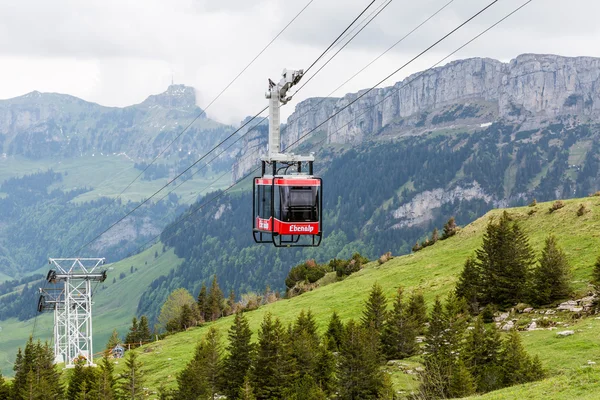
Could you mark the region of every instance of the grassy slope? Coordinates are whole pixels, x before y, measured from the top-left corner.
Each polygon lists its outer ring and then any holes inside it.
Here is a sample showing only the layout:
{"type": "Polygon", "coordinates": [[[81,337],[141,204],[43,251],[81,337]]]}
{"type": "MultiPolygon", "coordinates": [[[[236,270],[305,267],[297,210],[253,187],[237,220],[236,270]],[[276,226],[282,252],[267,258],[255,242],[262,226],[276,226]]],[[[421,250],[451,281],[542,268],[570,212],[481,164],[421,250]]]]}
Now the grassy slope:
{"type": "MultiPolygon", "coordinates": [[[[373,262],[365,269],[343,280],[292,299],[270,304],[247,314],[255,336],[265,312],[271,312],[285,323],[291,322],[301,309],[311,309],[322,331],[332,311],[336,310],[344,320],[359,318],[365,300],[373,283],[378,282],[390,298],[400,284],[410,290],[421,289],[429,303],[438,295],[445,295],[453,286],[465,260],[480,246],[484,229],[490,216],[498,216],[502,211],[495,210],[461,230],[457,236],[411,255],[396,258],[381,266],[373,262]]],[[[591,197],[566,201],[566,207],[551,214],[547,213],[550,203],[542,203],[534,208],[524,207],[511,210],[511,214],[520,220],[524,229],[530,236],[533,247],[539,254],[547,234],[554,233],[564,249],[573,268],[573,285],[579,293],[585,291],[591,272],[591,266],[598,253],[598,238],[600,234],[600,197],[591,197]],[[585,204],[591,211],[580,218],[575,215],[580,203],[585,204]],[[533,209],[538,211],[529,217],[528,212],[533,209]]],[[[553,375],[571,373],[590,360],[600,357],[600,337],[596,334],[600,328],[600,321],[589,319],[576,325],[577,335],[559,340],[553,331],[542,331],[528,332],[523,335],[528,349],[534,354],[539,354],[545,365],[553,375]]],[[[194,346],[206,331],[206,326],[171,336],[161,341],[144,347],[141,356],[148,371],[148,385],[154,389],[161,383],[174,386],[176,373],[183,368],[192,355],[194,346]]],[[[566,375],[553,377],[543,382],[505,390],[507,399],[511,397],[514,390],[535,391],[535,387],[551,388],[555,385],[564,385],[570,379],[566,375]]],[[[416,384],[413,379],[396,371],[393,376],[399,390],[409,390],[416,384]]],[[[231,323],[231,316],[212,324],[225,334],[231,323]]]]}
{"type": "MultiPolygon", "coordinates": [[[[66,190],[84,187],[89,187],[93,189],[77,197],[75,201],[82,202],[95,200],[101,197],[115,197],[132,181],[139,175],[140,171],[134,168],[134,161],[123,155],[107,155],[101,156],[99,152],[94,157],[88,156],[60,159],[32,160],[21,157],[10,157],[6,159],[0,159],[0,184],[6,179],[49,170],[62,173],[68,172],[61,182],[51,187],[66,190]]],[[[121,197],[125,201],[138,201],[148,197],[168,182],[167,178],[150,181],[138,179],[121,197]]],[[[201,173],[184,184],[175,192],[182,197],[182,202],[189,204],[195,201],[199,192],[207,189],[208,184],[221,174],[203,177],[201,173]]],[[[231,182],[229,174],[214,184],[209,190],[215,190],[227,187],[231,182]]],[[[157,199],[166,194],[166,190],[157,199]]]]}
{"type": "MultiPolygon", "coordinates": [[[[125,335],[131,323],[131,319],[135,315],[139,300],[143,292],[153,280],[162,275],[168,274],[170,270],[180,264],[182,260],[175,256],[172,249],[163,254],[154,263],[154,255],[155,251],[161,252],[162,244],[157,244],[144,252],[109,266],[108,279],[104,282],[105,290],[99,284],[95,291],[93,312],[94,348],[96,352],[100,352],[104,347],[113,330],[117,329],[121,336],[125,335]],[[139,269],[131,275],[130,266],[139,269]],[[118,279],[121,272],[126,274],[126,278],[118,279]],[[116,283],[112,284],[114,276],[116,283]]],[[[0,322],[0,369],[3,375],[12,375],[12,365],[14,361],[17,348],[24,345],[27,339],[33,332],[34,320],[20,322],[15,319],[0,322]]],[[[35,337],[44,340],[50,340],[52,336],[53,324],[52,314],[39,315],[35,324],[35,337]]]]}

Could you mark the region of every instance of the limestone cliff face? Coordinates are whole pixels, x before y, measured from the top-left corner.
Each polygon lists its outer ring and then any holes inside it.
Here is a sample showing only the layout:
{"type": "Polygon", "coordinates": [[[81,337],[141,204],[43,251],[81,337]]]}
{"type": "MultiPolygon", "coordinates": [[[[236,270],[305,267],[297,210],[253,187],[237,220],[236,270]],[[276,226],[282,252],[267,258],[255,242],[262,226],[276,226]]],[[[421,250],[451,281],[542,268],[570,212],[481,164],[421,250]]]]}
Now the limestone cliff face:
{"type": "MultiPolygon", "coordinates": [[[[390,87],[373,90],[351,106],[340,112],[326,124],[330,143],[357,143],[389,126],[396,124],[395,134],[400,135],[408,132],[428,129],[433,126],[469,118],[474,122],[484,123],[494,119],[545,121],[562,115],[575,114],[596,120],[600,115],[600,59],[587,57],[570,58],[553,55],[524,54],[507,63],[485,58],[474,58],[452,62],[444,66],[410,76],[390,87]],[[446,114],[451,106],[457,104],[471,105],[470,112],[459,115],[446,114]]],[[[304,115],[316,99],[310,99],[298,104],[296,111],[291,117],[283,142],[291,142],[304,132],[308,131],[358,97],[362,92],[348,94],[342,98],[326,102],[315,111],[304,115]]]]}

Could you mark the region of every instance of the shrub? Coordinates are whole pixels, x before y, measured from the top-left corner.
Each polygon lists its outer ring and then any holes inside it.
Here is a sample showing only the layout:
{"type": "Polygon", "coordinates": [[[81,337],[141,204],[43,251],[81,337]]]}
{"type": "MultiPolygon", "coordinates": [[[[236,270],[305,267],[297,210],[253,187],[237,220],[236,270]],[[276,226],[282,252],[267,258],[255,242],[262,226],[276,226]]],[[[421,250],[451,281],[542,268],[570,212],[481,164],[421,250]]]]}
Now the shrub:
{"type": "Polygon", "coordinates": [[[421,250],[422,250],[422,246],[417,241],[414,246],[412,248],[412,252],[417,252],[421,250]]]}
{"type": "Polygon", "coordinates": [[[563,201],[561,200],[556,200],[549,209],[550,214],[551,213],[555,211],[564,207],[565,205],[563,201]]]}
{"type": "Polygon", "coordinates": [[[391,252],[387,252],[378,259],[378,264],[381,265],[393,258],[391,252]]]}
{"type": "Polygon", "coordinates": [[[531,216],[532,215],[536,213],[538,211],[535,209],[530,209],[527,214],[531,216]]]}
{"type": "Polygon", "coordinates": [[[296,266],[291,269],[285,281],[286,286],[290,288],[294,287],[297,283],[305,281],[309,283],[314,283],[325,275],[326,271],[324,267],[320,266],[313,260],[309,260],[304,263],[296,266]]]}
{"type": "Polygon", "coordinates": [[[580,204],[579,208],[577,212],[577,216],[582,216],[589,211],[585,205],[584,204],[580,204]]]}

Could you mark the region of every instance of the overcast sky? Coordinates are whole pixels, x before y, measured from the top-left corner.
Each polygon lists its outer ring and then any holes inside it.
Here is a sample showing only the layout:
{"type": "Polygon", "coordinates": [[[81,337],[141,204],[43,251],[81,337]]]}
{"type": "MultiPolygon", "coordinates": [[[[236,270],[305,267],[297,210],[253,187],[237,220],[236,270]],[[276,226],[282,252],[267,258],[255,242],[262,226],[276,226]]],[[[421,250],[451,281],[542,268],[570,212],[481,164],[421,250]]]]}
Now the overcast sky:
{"type": "MultiPolygon", "coordinates": [[[[107,106],[125,106],[143,101],[148,95],[163,92],[172,81],[196,87],[199,107],[207,105],[226,85],[310,0],[269,0],[20,0],[0,2],[0,99],[10,98],[34,91],[66,93],[107,106]]],[[[255,113],[267,104],[264,95],[269,77],[278,82],[282,68],[306,68],[371,0],[314,0],[307,9],[207,112],[209,116],[222,122],[237,124],[244,117],[255,113]]],[[[569,56],[600,56],[600,26],[597,22],[600,6],[597,0],[535,0],[508,20],[456,55],[452,58],[489,57],[507,61],[522,53],[551,53],[569,56]]],[[[326,95],[367,63],[450,0],[393,0],[391,4],[346,48],[302,90],[286,110],[284,116],[291,112],[295,103],[309,97],[326,95]]],[[[338,96],[371,86],[476,12],[492,0],[454,0],[445,10],[372,66],[337,92],[338,96]]],[[[409,74],[425,69],[518,6],[526,0],[500,0],[484,14],[386,83],[392,84],[409,74]]],[[[384,1],[376,0],[371,11],[384,1]]]]}

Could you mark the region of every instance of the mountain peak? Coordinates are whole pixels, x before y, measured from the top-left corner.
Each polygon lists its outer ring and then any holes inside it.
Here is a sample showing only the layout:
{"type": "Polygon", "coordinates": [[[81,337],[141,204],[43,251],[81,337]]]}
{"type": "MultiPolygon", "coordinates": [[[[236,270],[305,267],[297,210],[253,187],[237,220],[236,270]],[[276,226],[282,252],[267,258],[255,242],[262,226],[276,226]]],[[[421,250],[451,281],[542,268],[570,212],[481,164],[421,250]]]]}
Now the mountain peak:
{"type": "Polygon", "coordinates": [[[156,105],[167,108],[191,109],[196,107],[196,99],[195,88],[187,86],[183,84],[171,84],[165,92],[155,95],[150,95],[141,105],[152,106],[156,105]]]}

